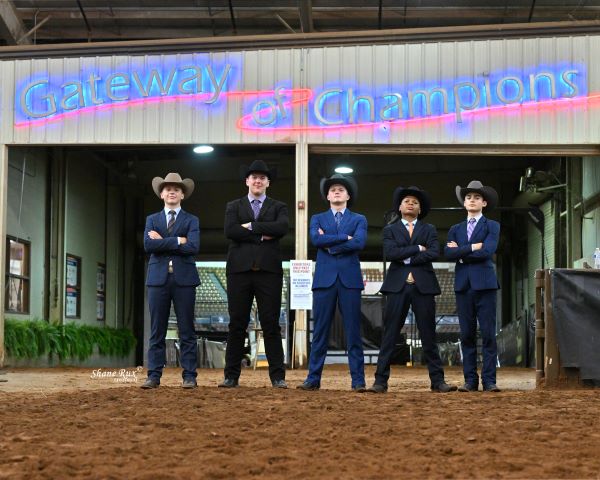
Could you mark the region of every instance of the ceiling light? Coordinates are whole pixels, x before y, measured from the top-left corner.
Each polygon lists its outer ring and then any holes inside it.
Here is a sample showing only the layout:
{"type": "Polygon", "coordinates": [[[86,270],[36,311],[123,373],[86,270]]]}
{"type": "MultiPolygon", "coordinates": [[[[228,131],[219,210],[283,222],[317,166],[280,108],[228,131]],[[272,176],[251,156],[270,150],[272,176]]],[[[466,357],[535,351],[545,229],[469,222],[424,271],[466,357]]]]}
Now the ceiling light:
{"type": "Polygon", "coordinates": [[[344,174],[349,174],[353,172],[353,170],[351,167],[343,166],[338,166],[340,167],[336,167],[334,171],[337,173],[344,174]]]}
{"type": "Polygon", "coordinates": [[[214,147],[213,147],[209,145],[199,145],[194,148],[193,151],[198,154],[203,154],[210,153],[214,151],[214,147]]]}

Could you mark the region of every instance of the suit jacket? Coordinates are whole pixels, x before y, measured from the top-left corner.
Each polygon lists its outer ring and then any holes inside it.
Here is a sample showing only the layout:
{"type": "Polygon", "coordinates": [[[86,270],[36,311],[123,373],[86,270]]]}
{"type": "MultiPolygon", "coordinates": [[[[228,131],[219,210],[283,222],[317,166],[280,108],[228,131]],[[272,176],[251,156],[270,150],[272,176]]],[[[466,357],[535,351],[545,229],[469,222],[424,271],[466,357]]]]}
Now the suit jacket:
{"type": "Polygon", "coordinates": [[[479,290],[498,289],[499,287],[493,261],[493,257],[498,245],[500,229],[499,223],[482,216],[477,223],[470,240],[467,240],[467,220],[451,227],[448,234],[448,242],[453,241],[457,243],[458,247],[445,247],[445,255],[448,259],[457,261],[455,272],[455,292],[461,292],[470,289],[479,290]],[[471,251],[471,244],[483,242],[483,248],[476,251],[471,251]]]}
{"type": "Polygon", "coordinates": [[[149,259],[146,283],[147,286],[163,286],[167,280],[169,262],[172,262],[175,283],[181,286],[198,286],[200,282],[195,263],[194,255],[199,252],[199,221],[197,217],[181,209],[176,219],[172,232],[168,234],[166,217],[163,210],[147,217],[144,234],[144,247],[146,252],[151,254],[149,259]],[[149,239],[148,232],[152,230],[157,232],[164,238],[160,239],[149,239]],[[186,237],[187,243],[178,246],[177,237],[186,237]]]}
{"type": "Polygon", "coordinates": [[[440,250],[436,228],[432,225],[419,220],[415,226],[411,237],[406,227],[400,219],[393,224],[386,226],[383,230],[383,247],[385,258],[391,262],[384,282],[380,291],[385,294],[390,293],[398,293],[406,286],[406,282],[409,272],[412,272],[418,291],[423,294],[439,295],[441,290],[431,262],[439,257],[440,250]],[[427,249],[421,253],[418,245],[422,245],[427,249]],[[406,258],[410,258],[410,264],[403,263],[406,258]]]}
{"type": "Polygon", "coordinates": [[[224,226],[225,236],[231,241],[228,249],[226,273],[237,273],[249,271],[254,267],[273,273],[282,273],[280,245],[279,240],[288,233],[288,212],[286,204],[268,197],[264,201],[257,219],[255,221],[253,211],[247,196],[229,202],[226,207],[224,226]],[[251,222],[252,230],[246,229],[240,225],[251,222]],[[274,238],[270,240],[262,240],[263,234],[274,238]]]}
{"type": "Polygon", "coordinates": [[[367,222],[366,217],[346,209],[338,228],[331,210],[318,214],[312,215],[310,223],[310,236],[312,244],[318,248],[315,272],[313,279],[312,289],[327,288],[334,284],[338,276],[345,287],[362,290],[364,286],[360,266],[358,252],[365,247],[367,235],[367,222]],[[318,233],[319,228],[325,231],[323,235],[318,233]],[[348,236],[352,236],[352,240],[348,240],[348,236]]]}

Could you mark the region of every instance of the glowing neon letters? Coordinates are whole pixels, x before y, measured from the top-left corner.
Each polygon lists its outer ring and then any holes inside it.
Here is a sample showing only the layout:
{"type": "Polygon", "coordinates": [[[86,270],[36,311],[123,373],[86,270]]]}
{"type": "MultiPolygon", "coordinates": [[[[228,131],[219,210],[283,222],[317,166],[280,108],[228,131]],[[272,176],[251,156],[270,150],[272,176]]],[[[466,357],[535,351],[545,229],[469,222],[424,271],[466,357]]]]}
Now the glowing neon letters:
{"type": "Polygon", "coordinates": [[[139,71],[110,73],[104,77],[91,72],[85,79],[71,81],[56,85],[46,78],[33,81],[24,86],[18,97],[20,109],[25,116],[36,119],[50,117],[56,114],[114,102],[126,102],[134,99],[178,95],[195,95],[201,93],[207,94],[204,103],[211,104],[216,102],[224,90],[231,68],[231,64],[225,64],[220,74],[214,72],[210,64],[204,65],[185,65],[161,71],[155,68],[150,70],[149,74],[139,71]]]}

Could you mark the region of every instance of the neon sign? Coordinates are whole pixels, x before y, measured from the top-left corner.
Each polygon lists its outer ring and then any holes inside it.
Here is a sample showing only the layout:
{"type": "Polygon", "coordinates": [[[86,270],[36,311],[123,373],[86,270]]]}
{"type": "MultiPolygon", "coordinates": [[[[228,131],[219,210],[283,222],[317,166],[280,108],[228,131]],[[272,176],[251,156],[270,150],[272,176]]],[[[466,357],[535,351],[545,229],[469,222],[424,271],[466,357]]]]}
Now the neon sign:
{"type": "Polygon", "coordinates": [[[539,106],[546,108],[552,105],[561,106],[587,96],[587,81],[585,68],[580,66],[563,68],[543,68],[519,74],[515,73],[493,74],[474,79],[462,79],[426,85],[413,85],[405,89],[400,88],[387,90],[365,91],[353,85],[329,85],[300,102],[292,99],[297,91],[276,89],[272,100],[262,100],[254,105],[251,112],[243,116],[238,122],[238,127],[243,130],[264,131],[325,131],[374,127],[375,126],[421,124],[431,121],[452,121],[459,124],[464,121],[464,117],[487,112],[511,111],[539,106]],[[307,125],[295,126],[291,120],[293,107],[305,104],[308,115],[307,125]]]}
{"type": "Polygon", "coordinates": [[[195,65],[174,66],[164,71],[154,68],[148,73],[137,70],[111,73],[105,76],[90,72],[83,80],[79,79],[56,84],[46,77],[30,82],[23,87],[18,95],[18,109],[25,118],[40,119],[48,118],[68,112],[83,110],[115,103],[134,103],[138,100],[178,96],[186,96],[201,100],[208,105],[218,101],[225,88],[232,69],[231,63],[224,65],[220,71],[215,72],[211,64],[195,65]]]}
{"type": "Polygon", "coordinates": [[[544,109],[570,108],[585,102],[600,101],[600,96],[587,94],[587,71],[583,65],[541,66],[525,70],[494,72],[476,77],[451,79],[435,82],[421,82],[403,86],[371,87],[367,89],[349,81],[323,85],[319,88],[289,88],[278,86],[271,90],[248,91],[234,90],[242,67],[231,63],[217,66],[205,63],[131,69],[103,73],[83,72],[80,78],[62,82],[53,81],[47,76],[29,80],[16,90],[16,127],[35,127],[76,115],[88,114],[115,108],[133,108],[141,104],[176,101],[192,103],[194,107],[202,105],[213,108],[216,103],[227,109],[229,97],[241,97],[243,111],[237,121],[237,127],[242,130],[257,132],[331,131],[380,127],[384,130],[395,127],[421,126],[430,123],[448,122],[460,125],[468,119],[481,115],[506,114],[511,111],[540,111],[544,109]]]}

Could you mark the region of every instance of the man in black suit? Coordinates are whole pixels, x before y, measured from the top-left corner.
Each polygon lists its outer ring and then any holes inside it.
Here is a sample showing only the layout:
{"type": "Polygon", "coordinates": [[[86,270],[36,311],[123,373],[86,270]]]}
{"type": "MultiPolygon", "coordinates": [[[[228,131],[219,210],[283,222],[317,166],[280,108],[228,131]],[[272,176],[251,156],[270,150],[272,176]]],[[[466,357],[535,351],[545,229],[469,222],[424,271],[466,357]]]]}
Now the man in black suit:
{"type": "Polygon", "coordinates": [[[385,256],[391,263],[380,292],[387,296],[383,336],[375,376],[375,381],[369,391],[375,393],[383,393],[387,392],[391,359],[399,333],[404,325],[409,308],[412,307],[420,335],[426,362],[428,367],[432,391],[444,393],[458,389],[449,385],[444,381],[444,373],[436,342],[435,307],[434,296],[442,293],[431,262],[439,256],[439,243],[435,227],[422,221],[430,210],[430,200],[427,193],[414,186],[405,188],[400,186],[393,193],[393,203],[394,211],[400,211],[400,220],[383,228],[383,247],[385,256]]]}
{"type": "Polygon", "coordinates": [[[257,302],[259,319],[263,334],[266,354],[269,365],[269,375],[274,388],[286,388],[284,358],[281,333],[279,322],[281,302],[283,274],[279,241],[288,231],[288,212],[286,204],[266,196],[266,191],[276,174],[275,170],[270,170],[263,160],[256,160],[248,167],[242,167],[242,174],[249,192],[241,198],[227,203],[224,228],[226,237],[230,240],[226,267],[228,304],[230,319],[226,352],[225,379],[218,387],[233,388],[238,386],[244,345],[253,299],[257,302]]]}

